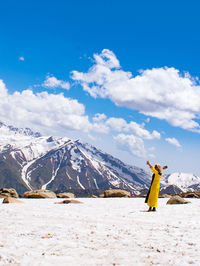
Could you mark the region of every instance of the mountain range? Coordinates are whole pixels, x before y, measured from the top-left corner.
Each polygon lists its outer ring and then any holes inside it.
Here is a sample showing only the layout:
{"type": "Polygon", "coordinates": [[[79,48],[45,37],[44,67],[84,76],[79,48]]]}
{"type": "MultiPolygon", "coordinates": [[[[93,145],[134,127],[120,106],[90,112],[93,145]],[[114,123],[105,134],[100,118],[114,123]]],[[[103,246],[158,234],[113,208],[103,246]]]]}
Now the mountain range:
{"type": "MultiPolygon", "coordinates": [[[[68,191],[75,192],[76,195],[83,195],[98,194],[106,189],[124,189],[129,191],[134,195],[138,195],[141,190],[148,188],[151,182],[151,174],[139,167],[127,165],[120,160],[104,152],[89,144],[81,142],[80,140],[72,140],[65,137],[43,136],[39,132],[34,132],[28,128],[22,129],[0,123],[0,187],[11,187],[16,189],[20,194],[27,190],[40,189],[49,189],[57,192],[68,191]]],[[[161,189],[165,189],[171,185],[175,185],[183,191],[189,188],[191,190],[200,188],[200,178],[192,174],[176,174],[162,176],[161,189]]]]}

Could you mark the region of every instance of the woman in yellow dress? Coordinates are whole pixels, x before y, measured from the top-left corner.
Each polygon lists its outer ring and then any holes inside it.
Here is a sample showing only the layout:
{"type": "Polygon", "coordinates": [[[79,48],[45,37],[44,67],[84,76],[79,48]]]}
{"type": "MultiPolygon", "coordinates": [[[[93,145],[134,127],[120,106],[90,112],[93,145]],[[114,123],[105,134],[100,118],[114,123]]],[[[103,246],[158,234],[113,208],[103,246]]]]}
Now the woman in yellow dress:
{"type": "Polygon", "coordinates": [[[148,164],[153,173],[152,178],[151,185],[147,194],[145,201],[145,203],[147,203],[149,207],[149,210],[147,211],[156,211],[157,203],[159,194],[160,186],[160,179],[162,174],[162,170],[166,169],[167,167],[168,166],[161,167],[161,166],[157,164],[153,167],[152,166],[149,162],[148,160],[147,162],[147,166],[148,164]]]}

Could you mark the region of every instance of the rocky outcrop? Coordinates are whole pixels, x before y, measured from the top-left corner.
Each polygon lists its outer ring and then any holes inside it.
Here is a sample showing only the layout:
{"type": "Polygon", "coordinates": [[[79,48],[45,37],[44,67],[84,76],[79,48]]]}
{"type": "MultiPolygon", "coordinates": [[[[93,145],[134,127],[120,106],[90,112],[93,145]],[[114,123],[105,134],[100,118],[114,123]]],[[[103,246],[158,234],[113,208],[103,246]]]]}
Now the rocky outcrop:
{"type": "Polygon", "coordinates": [[[200,198],[200,191],[192,191],[194,192],[189,192],[181,193],[180,196],[184,198],[200,198]]]}
{"type": "Polygon", "coordinates": [[[55,203],[58,204],[64,204],[75,203],[76,204],[83,203],[83,202],[76,200],[70,199],[72,200],[64,200],[60,202],[55,203]]]}
{"type": "Polygon", "coordinates": [[[2,203],[22,203],[24,202],[20,200],[12,197],[7,197],[6,199],[5,197],[2,203]]]}
{"type": "Polygon", "coordinates": [[[66,192],[62,192],[64,193],[58,193],[56,196],[59,198],[75,198],[75,195],[72,193],[66,192]]]}
{"type": "Polygon", "coordinates": [[[105,198],[110,197],[129,197],[131,196],[130,192],[124,190],[116,189],[111,189],[109,190],[105,190],[104,192],[104,196],[105,198]]]}
{"type": "Polygon", "coordinates": [[[53,192],[49,190],[31,190],[33,191],[28,191],[23,194],[22,197],[25,198],[56,198],[56,194],[53,192]]]}
{"type": "Polygon", "coordinates": [[[172,196],[167,202],[166,204],[186,204],[191,202],[187,201],[179,196],[177,194],[176,196],[172,196]]]}
{"type": "Polygon", "coordinates": [[[2,198],[9,197],[18,198],[18,194],[15,189],[11,188],[7,189],[9,188],[1,188],[0,191],[0,198],[4,197],[2,198]]]}
{"type": "Polygon", "coordinates": [[[158,196],[160,197],[158,198],[168,198],[172,197],[168,194],[163,194],[158,196]]]}

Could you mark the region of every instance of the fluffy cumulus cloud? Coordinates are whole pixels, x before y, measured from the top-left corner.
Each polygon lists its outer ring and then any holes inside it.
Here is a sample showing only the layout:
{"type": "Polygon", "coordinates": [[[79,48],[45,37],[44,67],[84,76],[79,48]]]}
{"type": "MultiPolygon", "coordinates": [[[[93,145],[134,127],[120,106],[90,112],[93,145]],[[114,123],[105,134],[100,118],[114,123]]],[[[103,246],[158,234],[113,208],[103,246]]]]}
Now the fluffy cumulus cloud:
{"type": "Polygon", "coordinates": [[[181,145],[177,139],[175,138],[166,138],[165,140],[169,143],[179,148],[181,147],[181,145]]]}
{"type": "Polygon", "coordinates": [[[9,94],[3,81],[0,79],[0,120],[6,123],[21,127],[29,127],[35,130],[39,130],[42,134],[49,134],[53,131],[57,133],[59,132],[63,132],[67,130],[79,130],[87,132],[91,129],[91,124],[85,114],[85,109],[84,105],[75,100],[67,98],[62,94],[50,94],[46,92],[38,93],[34,94],[32,90],[25,90],[21,92],[14,92],[13,94],[9,94]]]}
{"type": "Polygon", "coordinates": [[[100,114],[102,113],[99,113],[95,114],[95,116],[93,118],[94,123],[95,122],[99,122],[105,120],[107,117],[104,113],[100,114]]]}
{"type": "Polygon", "coordinates": [[[110,133],[114,134],[118,133],[119,134],[113,136],[113,138],[119,149],[126,151],[130,152],[129,153],[138,157],[145,157],[147,153],[146,148],[145,150],[144,140],[147,140],[160,139],[161,136],[160,133],[154,130],[152,133],[145,129],[143,124],[141,125],[133,121],[129,122],[129,123],[123,119],[121,118],[112,117],[108,118],[103,114],[96,114],[93,118],[94,124],[93,122],[92,129],[97,132],[106,134],[110,133]]]}
{"type": "Polygon", "coordinates": [[[124,133],[129,133],[143,139],[151,140],[154,139],[160,139],[161,136],[159,132],[155,130],[154,129],[152,133],[148,131],[148,130],[144,128],[144,124],[139,124],[134,121],[128,122],[122,118],[113,117],[107,118],[105,114],[103,114],[97,113],[93,118],[93,130],[98,132],[105,133],[115,132],[124,133]]]}
{"type": "Polygon", "coordinates": [[[64,81],[60,80],[59,81],[56,77],[52,76],[47,76],[46,79],[42,85],[43,87],[48,88],[59,88],[57,87],[68,90],[70,89],[70,85],[69,82],[64,81]]]}
{"type": "Polygon", "coordinates": [[[131,72],[127,72],[123,71],[118,60],[112,51],[105,49],[99,54],[94,54],[94,65],[85,73],[76,71],[72,71],[72,79],[80,82],[84,90],[88,92],[93,97],[97,97],[108,98],[113,101],[116,105],[124,106],[132,109],[137,110],[146,115],[166,120],[171,125],[200,133],[200,126],[198,122],[200,115],[200,87],[198,84],[198,80],[193,78],[186,72],[183,76],[176,68],[155,68],[142,71],[137,76],[133,76],[131,72]]]}
{"type": "MultiPolygon", "coordinates": [[[[133,151],[133,142],[136,149],[136,151],[140,151],[138,147],[143,147],[143,139],[149,140],[154,139],[160,139],[160,133],[156,131],[150,132],[143,127],[145,126],[132,121],[128,123],[122,118],[111,117],[109,118],[104,114],[97,113],[90,122],[87,115],[85,113],[85,109],[84,105],[73,99],[67,98],[62,94],[51,94],[45,91],[40,93],[35,93],[31,90],[25,90],[21,92],[17,91],[10,95],[4,83],[1,79],[0,82],[0,120],[6,123],[21,127],[29,127],[44,134],[48,134],[53,131],[58,134],[58,132],[63,132],[66,130],[74,130],[86,132],[86,133],[97,132],[103,134],[116,133],[120,134],[114,139],[120,144],[123,140],[127,144],[123,146],[126,147],[131,143],[131,150],[133,151]],[[125,136],[125,134],[130,134],[131,137],[125,136]],[[134,138],[134,142],[129,141],[134,138]]],[[[142,154],[144,154],[144,150],[141,148],[142,154]]]]}
{"type": "Polygon", "coordinates": [[[127,151],[131,154],[136,156],[139,157],[145,158],[146,156],[146,151],[144,145],[144,143],[142,139],[137,137],[133,135],[122,134],[118,134],[118,135],[114,137],[114,141],[115,140],[118,147],[123,150],[127,151]]]}
{"type": "Polygon", "coordinates": [[[124,119],[111,117],[112,118],[107,119],[107,120],[105,123],[109,128],[115,131],[121,132],[125,132],[133,134],[143,139],[160,139],[160,134],[159,132],[155,130],[151,133],[148,130],[144,129],[144,125],[141,125],[133,121],[132,121],[129,123],[127,123],[124,119]]]}

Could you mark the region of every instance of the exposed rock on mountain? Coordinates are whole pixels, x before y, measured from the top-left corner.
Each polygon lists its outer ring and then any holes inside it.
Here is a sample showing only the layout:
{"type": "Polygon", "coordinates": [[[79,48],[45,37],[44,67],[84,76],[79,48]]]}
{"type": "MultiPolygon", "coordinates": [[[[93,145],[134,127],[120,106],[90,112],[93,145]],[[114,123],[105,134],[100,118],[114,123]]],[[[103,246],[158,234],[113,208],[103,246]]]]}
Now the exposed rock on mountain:
{"type": "Polygon", "coordinates": [[[200,191],[200,183],[196,183],[198,184],[191,185],[188,187],[190,191],[200,191]]]}
{"type": "MultiPolygon", "coordinates": [[[[49,189],[57,193],[67,191],[73,193],[77,196],[98,195],[109,189],[121,189],[131,192],[131,195],[138,195],[143,189],[143,193],[149,188],[151,180],[151,174],[138,167],[128,165],[108,154],[90,145],[77,140],[73,140],[66,138],[47,136],[41,136],[39,132],[35,133],[29,129],[20,129],[0,123],[0,187],[15,188],[20,195],[29,190],[49,189]]],[[[161,179],[161,193],[167,193],[174,194],[189,190],[191,191],[200,189],[200,178],[192,174],[175,173],[171,175],[163,175],[161,179]]]]}
{"type": "Polygon", "coordinates": [[[138,190],[150,184],[150,175],[142,169],[137,167],[133,167],[125,164],[121,161],[106,153],[88,144],[66,138],[52,137],[43,137],[38,133],[34,133],[29,129],[24,130],[11,127],[1,124],[0,129],[1,138],[0,143],[0,186],[9,187],[14,187],[20,194],[28,190],[49,189],[58,192],[69,191],[79,195],[96,194],[102,193],[106,189],[123,189],[131,192],[137,194],[138,190]]]}
{"type": "Polygon", "coordinates": [[[169,185],[169,186],[161,188],[160,191],[159,195],[169,194],[173,195],[175,194],[179,194],[183,192],[178,186],[174,185],[169,185]]]}

